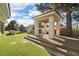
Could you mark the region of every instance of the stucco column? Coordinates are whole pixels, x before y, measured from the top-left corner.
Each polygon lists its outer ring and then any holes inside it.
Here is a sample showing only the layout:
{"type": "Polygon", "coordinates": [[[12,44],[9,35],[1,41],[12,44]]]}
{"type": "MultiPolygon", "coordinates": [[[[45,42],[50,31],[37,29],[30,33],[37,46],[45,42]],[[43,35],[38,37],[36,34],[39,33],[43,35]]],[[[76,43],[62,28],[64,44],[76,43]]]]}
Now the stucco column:
{"type": "Polygon", "coordinates": [[[55,21],[52,15],[50,18],[49,16],[49,36],[50,38],[54,38],[55,34],[54,28],[55,28],[54,24],[55,26],[54,21],[55,21]]]}
{"type": "Polygon", "coordinates": [[[60,21],[59,19],[56,23],[56,36],[60,36],[60,21]]]}
{"type": "Polygon", "coordinates": [[[47,32],[47,23],[44,23],[44,31],[43,29],[44,32],[42,33],[46,34],[47,32]]]}
{"type": "Polygon", "coordinates": [[[35,19],[34,23],[35,21],[35,35],[39,35],[39,24],[35,19]]]}

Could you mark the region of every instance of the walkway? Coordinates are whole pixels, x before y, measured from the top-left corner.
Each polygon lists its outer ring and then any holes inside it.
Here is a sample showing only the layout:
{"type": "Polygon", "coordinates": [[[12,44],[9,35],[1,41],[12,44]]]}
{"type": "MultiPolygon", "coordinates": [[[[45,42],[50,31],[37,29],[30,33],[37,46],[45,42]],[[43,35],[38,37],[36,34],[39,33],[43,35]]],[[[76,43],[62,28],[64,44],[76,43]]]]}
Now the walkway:
{"type": "Polygon", "coordinates": [[[56,37],[53,38],[55,39],[51,39],[47,36],[49,35],[41,35],[39,36],[32,36],[27,38],[25,37],[27,39],[41,45],[41,46],[45,47],[48,52],[52,55],[53,54],[58,55],[62,55],[60,56],[65,55],[69,56],[72,55],[79,55],[79,39],[76,39],[62,36],[56,37]]]}

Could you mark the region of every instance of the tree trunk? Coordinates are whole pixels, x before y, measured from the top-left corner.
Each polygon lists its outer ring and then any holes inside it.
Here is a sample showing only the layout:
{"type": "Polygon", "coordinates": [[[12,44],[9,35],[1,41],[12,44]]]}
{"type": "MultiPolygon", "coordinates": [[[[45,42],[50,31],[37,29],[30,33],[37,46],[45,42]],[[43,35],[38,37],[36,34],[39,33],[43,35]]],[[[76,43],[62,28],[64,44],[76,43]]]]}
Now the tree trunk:
{"type": "Polygon", "coordinates": [[[68,31],[68,36],[70,36],[71,38],[72,34],[72,21],[71,14],[71,10],[68,10],[67,15],[67,24],[66,22],[68,31]]]}

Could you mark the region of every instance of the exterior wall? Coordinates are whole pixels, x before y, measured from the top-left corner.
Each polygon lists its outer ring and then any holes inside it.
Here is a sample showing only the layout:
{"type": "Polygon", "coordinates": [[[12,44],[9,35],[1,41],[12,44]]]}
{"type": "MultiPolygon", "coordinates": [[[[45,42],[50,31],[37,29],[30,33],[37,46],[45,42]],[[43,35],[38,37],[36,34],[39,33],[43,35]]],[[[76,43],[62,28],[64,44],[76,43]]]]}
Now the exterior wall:
{"type": "Polygon", "coordinates": [[[7,18],[8,19],[10,16],[10,7],[8,3],[0,3],[0,32],[4,33],[4,24],[7,18]]]}
{"type": "Polygon", "coordinates": [[[1,34],[1,22],[0,24],[0,36],[1,34]]]}

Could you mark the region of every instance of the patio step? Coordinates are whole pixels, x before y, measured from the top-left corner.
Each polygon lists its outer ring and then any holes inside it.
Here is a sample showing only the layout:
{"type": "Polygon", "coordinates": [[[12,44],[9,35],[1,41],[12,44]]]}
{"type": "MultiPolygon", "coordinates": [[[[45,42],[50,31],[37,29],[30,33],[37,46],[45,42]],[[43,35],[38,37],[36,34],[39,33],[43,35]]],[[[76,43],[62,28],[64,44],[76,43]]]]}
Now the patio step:
{"type": "MultiPolygon", "coordinates": [[[[74,50],[62,45],[63,45],[56,41],[56,38],[58,41],[59,39],[56,37],[54,38],[55,40],[52,40],[52,42],[49,41],[43,38],[38,39],[38,37],[28,37],[27,39],[31,40],[31,41],[34,41],[35,43],[38,43],[38,41],[39,41],[39,44],[49,48],[49,50],[52,50],[54,52],[54,51],[57,52],[56,54],[58,53],[59,55],[78,55],[73,51],[74,50]],[[55,42],[56,41],[56,42],[55,42]],[[56,43],[57,42],[57,43],[56,43]]],[[[60,38],[60,41],[65,41],[64,40],[60,38]]],[[[52,52],[51,52],[52,53],[52,52]]]]}
{"type": "Polygon", "coordinates": [[[73,38],[62,36],[58,36],[58,38],[60,38],[64,40],[63,44],[64,42],[64,46],[68,46],[66,47],[73,49],[75,51],[79,52],[79,39],[73,38]]]}
{"type": "Polygon", "coordinates": [[[24,38],[31,41],[36,43],[44,47],[44,48],[46,48],[47,50],[50,50],[48,52],[50,52],[51,54],[54,54],[53,52],[56,52],[57,54],[59,54],[59,55],[69,55],[65,53],[64,51],[61,51],[61,49],[53,45],[52,46],[46,43],[44,43],[44,41],[42,42],[35,39],[34,38],[29,38],[29,37],[28,38],[24,38]],[[54,51],[52,52],[52,51],[54,51]],[[51,51],[51,52],[50,51],[51,51]],[[60,53],[60,54],[59,54],[60,53]]]}
{"type": "MultiPolygon", "coordinates": [[[[66,39],[60,38],[59,37],[54,37],[54,39],[51,39],[51,40],[47,40],[53,43],[53,45],[54,45],[60,48],[61,50],[68,51],[66,53],[70,55],[79,55],[79,49],[77,49],[79,46],[78,46],[79,45],[79,41],[78,44],[75,45],[75,47],[71,44],[67,42],[64,41],[68,41],[66,39]],[[77,45],[77,47],[76,46],[77,45]]],[[[69,39],[69,41],[72,41],[69,39]]],[[[73,41],[72,43],[74,43],[73,41]]],[[[48,38],[47,38],[48,39],[48,38]]],[[[77,42],[76,42],[77,43],[77,42]]]]}
{"type": "Polygon", "coordinates": [[[57,44],[61,46],[59,47],[66,49],[66,51],[69,53],[67,54],[74,55],[79,55],[79,45],[78,47],[79,43],[78,41],[78,43],[73,41],[72,43],[71,41],[73,40],[68,39],[64,39],[59,37],[54,37],[53,41],[54,40],[62,44],[60,45],[61,44],[57,44]]]}
{"type": "Polygon", "coordinates": [[[79,39],[69,37],[63,36],[55,36],[57,37],[65,39],[75,40],[79,41],[79,39]]]}

